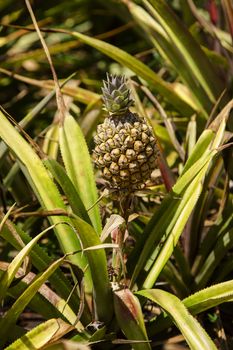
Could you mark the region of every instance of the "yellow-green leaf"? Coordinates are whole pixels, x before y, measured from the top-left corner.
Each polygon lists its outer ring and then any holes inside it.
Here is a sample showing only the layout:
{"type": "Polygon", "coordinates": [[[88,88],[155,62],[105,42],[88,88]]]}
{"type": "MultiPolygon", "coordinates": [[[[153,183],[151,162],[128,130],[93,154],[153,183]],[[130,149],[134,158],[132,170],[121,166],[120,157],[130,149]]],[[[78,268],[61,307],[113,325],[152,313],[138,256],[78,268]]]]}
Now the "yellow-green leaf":
{"type": "Polygon", "coordinates": [[[65,117],[64,124],[60,128],[60,147],[64,163],[68,174],[71,180],[83,202],[86,209],[92,208],[88,212],[94,228],[100,235],[101,229],[101,220],[98,205],[94,205],[97,201],[98,197],[95,182],[92,164],[84,136],[78,124],[70,114],[65,117]]]}

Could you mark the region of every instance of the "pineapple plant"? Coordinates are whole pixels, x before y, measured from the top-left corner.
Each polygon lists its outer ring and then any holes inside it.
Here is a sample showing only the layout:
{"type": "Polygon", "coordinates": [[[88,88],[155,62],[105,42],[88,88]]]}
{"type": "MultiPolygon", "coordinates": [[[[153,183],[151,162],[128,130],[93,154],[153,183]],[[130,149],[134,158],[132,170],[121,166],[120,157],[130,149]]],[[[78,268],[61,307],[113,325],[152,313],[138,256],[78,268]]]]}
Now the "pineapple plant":
{"type": "Polygon", "coordinates": [[[110,187],[116,189],[133,191],[142,188],[150,177],[157,164],[157,155],[158,149],[156,145],[156,139],[150,126],[146,123],[145,119],[137,114],[130,111],[130,108],[134,103],[130,95],[130,90],[127,84],[127,79],[123,76],[107,75],[107,79],[103,84],[102,92],[103,92],[104,109],[108,114],[103,123],[98,125],[96,134],[94,138],[95,145],[94,154],[94,160],[96,164],[102,171],[103,176],[108,182],[110,187]]]}

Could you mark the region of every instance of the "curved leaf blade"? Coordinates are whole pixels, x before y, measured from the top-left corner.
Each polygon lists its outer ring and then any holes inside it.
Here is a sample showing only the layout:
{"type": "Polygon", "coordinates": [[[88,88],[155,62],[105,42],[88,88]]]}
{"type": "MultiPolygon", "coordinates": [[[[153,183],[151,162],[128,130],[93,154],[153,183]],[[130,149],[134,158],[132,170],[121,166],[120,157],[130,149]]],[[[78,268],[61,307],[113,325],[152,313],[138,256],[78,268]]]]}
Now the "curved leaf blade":
{"type": "Polygon", "coordinates": [[[99,236],[95,231],[93,227],[77,216],[73,215],[74,219],[72,219],[74,226],[76,229],[83,247],[83,249],[87,258],[92,277],[95,299],[95,304],[97,312],[99,319],[106,322],[110,321],[112,314],[112,299],[109,280],[108,275],[107,264],[107,260],[105,252],[102,248],[95,250],[95,246],[103,246],[99,236]]]}
{"type": "MultiPolygon", "coordinates": [[[[63,262],[65,258],[65,256],[56,261],[45,271],[37,276],[30,285],[21,295],[15,302],[0,321],[0,345],[4,344],[8,336],[9,330],[12,326],[17,320],[19,316],[39,289],[53,273],[63,262]]],[[[81,330],[83,327],[80,322],[78,325],[81,330]]]]}
{"type": "Polygon", "coordinates": [[[149,344],[142,312],[141,307],[139,301],[135,295],[127,288],[124,288],[113,291],[114,297],[114,307],[118,323],[128,340],[139,341],[139,343],[133,343],[132,346],[134,350],[150,350],[151,348],[150,344],[149,344]]]}
{"type": "MultiPolygon", "coordinates": [[[[151,220],[151,223],[148,224],[145,231],[149,230],[149,235],[145,236],[145,243],[138,259],[134,262],[135,266],[131,282],[133,284],[140,273],[142,276],[142,268],[146,269],[147,275],[143,283],[144,288],[152,288],[153,285],[173,251],[175,246],[193,208],[194,208],[202,189],[202,182],[208,170],[209,165],[218,151],[217,149],[222,142],[228,116],[232,106],[232,102],[229,102],[221,112],[218,117],[218,127],[216,134],[207,132],[201,142],[197,143],[197,149],[201,149],[203,153],[197,161],[196,156],[190,155],[195,164],[189,163],[184,172],[180,177],[174,186],[171,193],[163,202],[159,209],[151,220]],[[205,138],[209,145],[207,149],[203,148],[205,138]],[[210,145],[210,139],[213,139],[210,145]],[[147,271],[151,269],[149,273],[147,271]]],[[[195,148],[193,153],[196,153],[195,148]]]]}
{"type": "Polygon", "coordinates": [[[80,197],[73,184],[69,177],[67,175],[64,168],[55,160],[53,159],[47,159],[43,162],[46,167],[49,170],[64,192],[73,211],[73,212],[85,221],[91,224],[91,223],[87,210],[86,210],[81,198],[80,197]]]}
{"type": "Polygon", "coordinates": [[[168,83],[164,81],[152,70],[146,65],[134,57],[123,50],[115,46],[105,42],[98,39],[92,38],[86,35],[76,32],[68,32],[66,33],[72,35],[77,38],[81,41],[95,48],[110,57],[114,60],[127,67],[151,84],[152,84],[155,90],[165,97],[167,101],[171,104],[184,115],[191,116],[194,111],[191,106],[184,101],[175,91],[173,85],[168,83]]]}
{"type": "Polygon", "coordinates": [[[73,326],[66,323],[60,319],[53,318],[45,322],[34,328],[19,339],[18,339],[4,350],[27,350],[32,347],[39,350],[47,344],[55,339],[59,339],[73,329],[73,326]]]}
{"type": "Polygon", "coordinates": [[[225,302],[232,302],[233,298],[233,280],[217,284],[199,291],[190,296],[186,298],[182,301],[183,303],[192,313],[197,314],[213,307],[221,304],[225,302]]]}
{"type": "MultiPolygon", "coordinates": [[[[199,291],[182,300],[182,302],[187,309],[193,314],[195,315],[226,302],[233,302],[233,280],[217,284],[199,291]]],[[[156,333],[170,327],[172,323],[171,319],[167,316],[161,315],[149,326],[149,332],[152,331],[153,333],[152,328],[156,330],[156,333]]]]}
{"type": "Polygon", "coordinates": [[[98,205],[94,205],[98,199],[97,191],[94,176],[92,164],[86,142],[82,132],[78,124],[70,114],[65,117],[64,124],[60,128],[60,138],[59,138],[62,157],[68,174],[72,182],[83,202],[87,211],[90,207],[89,213],[92,223],[96,231],[99,233],[101,232],[101,220],[98,205]]]}
{"type": "Polygon", "coordinates": [[[20,267],[23,261],[33,248],[34,246],[43,235],[51,229],[55,227],[55,225],[52,226],[46,229],[39,234],[33,239],[20,251],[9,265],[7,269],[3,274],[0,279],[0,302],[4,297],[7,291],[7,290],[14,278],[16,273],[20,267]]]}
{"type": "Polygon", "coordinates": [[[175,296],[165,291],[157,289],[153,289],[149,290],[144,290],[137,292],[137,294],[145,297],[160,305],[169,315],[173,320],[185,338],[191,350],[198,350],[202,349],[209,350],[217,350],[215,345],[206,332],[201,326],[195,318],[188,312],[186,308],[180,300],[175,296]]]}
{"type": "Polygon", "coordinates": [[[205,91],[211,102],[214,103],[223,90],[223,85],[213,69],[206,55],[187,29],[172,11],[168,4],[163,0],[143,0],[146,7],[150,10],[152,14],[161,24],[173,43],[177,48],[184,59],[187,65],[192,72],[197,81],[197,85],[200,85],[205,91]]]}
{"type": "MultiPolygon", "coordinates": [[[[69,304],[76,313],[78,310],[79,300],[78,296],[72,293],[72,286],[70,282],[63,272],[58,268],[49,278],[50,283],[55,289],[60,296],[66,300],[69,298],[69,304]]],[[[8,220],[7,220],[1,231],[1,236],[10,244],[16,249],[20,249],[31,241],[31,237],[8,220]]],[[[40,246],[36,244],[31,251],[30,256],[32,263],[39,271],[43,271],[52,263],[52,259],[47,254],[40,246]]],[[[90,318],[87,317],[88,322],[90,322],[90,318]]],[[[1,219],[1,212],[0,217],[1,219]]]]}
{"type": "MultiPolygon", "coordinates": [[[[10,123],[0,110],[0,136],[3,140],[14,153],[19,160],[21,168],[38,198],[42,206],[48,210],[52,210],[60,208],[66,210],[64,203],[56,186],[49,175],[41,160],[32,148],[23,138],[18,132],[10,123]]],[[[80,244],[74,231],[68,225],[63,224],[56,226],[55,231],[60,244],[65,253],[69,253],[75,251],[80,250],[80,244]]],[[[50,216],[49,219],[51,224],[64,223],[70,223],[70,219],[66,216],[50,216]]],[[[70,256],[71,260],[83,268],[85,268],[86,264],[85,258],[81,255],[70,256]]],[[[91,282],[87,275],[87,282],[90,286],[91,282]]]]}

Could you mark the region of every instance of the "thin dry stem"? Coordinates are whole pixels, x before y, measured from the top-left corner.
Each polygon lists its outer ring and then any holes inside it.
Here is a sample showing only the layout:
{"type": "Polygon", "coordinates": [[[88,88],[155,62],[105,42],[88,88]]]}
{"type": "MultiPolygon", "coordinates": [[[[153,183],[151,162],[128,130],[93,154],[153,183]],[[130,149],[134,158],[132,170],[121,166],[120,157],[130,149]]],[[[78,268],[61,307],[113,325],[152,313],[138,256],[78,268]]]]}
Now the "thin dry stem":
{"type": "Polygon", "coordinates": [[[166,126],[170,137],[172,142],[180,157],[183,161],[185,158],[185,154],[184,150],[178,141],[176,137],[174,129],[171,122],[168,117],[165,111],[161,105],[151,92],[150,93],[149,89],[144,86],[141,86],[141,88],[154,105],[158,111],[162,118],[166,126]]]}
{"type": "Polygon", "coordinates": [[[36,19],[29,0],[25,0],[26,5],[30,14],[32,21],[36,30],[42,45],[46,56],[48,60],[53,77],[55,86],[57,103],[59,114],[59,119],[61,123],[64,121],[65,116],[66,112],[66,108],[61,90],[58,80],[56,72],[52,61],[51,56],[45,41],[38,26],[37,21],[36,19]]]}

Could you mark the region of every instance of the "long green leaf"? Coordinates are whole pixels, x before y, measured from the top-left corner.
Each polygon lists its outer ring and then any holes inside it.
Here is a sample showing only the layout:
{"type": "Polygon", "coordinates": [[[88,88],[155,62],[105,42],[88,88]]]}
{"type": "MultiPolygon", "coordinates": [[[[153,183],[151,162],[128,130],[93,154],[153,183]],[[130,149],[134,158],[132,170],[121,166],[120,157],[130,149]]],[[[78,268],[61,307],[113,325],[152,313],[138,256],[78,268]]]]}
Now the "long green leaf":
{"type": "MultiPolygon", "coordinates": [[[[144,248],[140,251],[140,255],[134,263],[135,265],[131,283],[133,284],[138,275],[142,272],[142,268],[144,268],[147,260],[149,261],[150,266],[146,266],[147,271],[151,266],[156,257],[161,250],[167,237],[171,234],[172,229],[177,225],[177,221],[182,211],[188,203],[189,197],[195,187],[198,186],[198,191],[200,191],[197,181],[194,180],[210,160],[211,153],[200,159],[189,168],[180,178],[174,186],[172,192],[163,200],[162,204],[158,210],[154,215],[146,227],[143,236],[145,240],[144,244],[140,243],[139,245],[144,248]],[[152,253],[154,247],[153,257],[149,258],[152,253]],[[192,186],[190,191],[189,186],[192,186]],[[161,239],[161,245],[159,243],[161,239]]],[[[194,205],[197,198],[197,194],[191,196],[194,205]]],[[[173,236],[171,236],[170,242],[173,246],[173,236]]],[[[200,181],[200,177],[198,177],[198,181],[200,181]]],[[[188,204],[189,211],[191,209],[188,204]]]]}
{"type": "Polygon", "coordinates": [[[10,328],[14,325],[17,320],[19,316],[30,301],[37,292],[39,288],[43,285],[51,274],[61,265],[65,258],[63,257],[53,263],[45,272],[39,274],[31,284],[19,298],[15,302],[0,321],[0,347],[4,344],[7,339],[10,328]]]}
{"type": "MultiPolygon", "coordinates": [[[[72,286],[70,282],[59,268],[50,276],[49,280],[51,284],[55,289],[60,296],[66,300],[69,299],[69,304],[75,312],[78,312],[79,302],[78,296],[74,293],[72,293],[72,286]]],[[[12,224],[9,220],[7,220],[1,232],[1,236],[11,245],[16,249],[20,249],[24,247],[24,244],[28,244],[31,240],[30,236],[16,226],[12,224]]],[[[52,260],[47,254],[39,245],[35,245],[30,253],[30,257],[33,265],[40,271],[45,270],[52,262],[52,260]]],[[[85,317],[87,316],[86,323],[90,323],[90,319],[86,314],[85,317]]]]}
{"type": "Polygon", "coordinates": [[[232,302],[233,298],[233,280],[229,281],[228,281],[214,285],[210,287],[204,289],[186,298],[182,301],[183,303],[192,313],[197,314],[225,302],[232,302]]]}
{"type": "Polygon", "coordinates": [[[223,85],[221,81],[217,76],[211,64],[198,44],[187,29],[164,0],[144,0],[142,1],[160,23],[170,38],[172,42],[180,52],[190,70],[191,70],[197,81],[197,85],[202,86],[212,103],[214,103],[220,95],[223,90],[223,85]]]}
{"type": "MultiPolygon", "coordinates": [[[[212,308],[226,302],[232,302],[233,298],[233,280],[217,284],[199,291],[193,294],[182,300],[182,302],[187,309],[193,314],[196,315],[202,312],[212,308]]],[[[168,316],[161,315],[153,322],[149,325],[148,332],[154,334],[170,327],[172,323],[168,316]]]]}
{"type": "Polygon", "coordinates": [[[55,227],[55,225],[52,226],[46,229],[39,234],[26,245],[17,255],[9,265],[7,269],[3,274],[0,279],[0,302],[4,297],[7,291],[7,290],[14,278],[16,273],[21,265],[26,256],[30,253],[34,246],[43,235],[51,229],[55,227]]]}
{"type": "Polygon", "coordinates": [[[98,198],[90,155],[82,131],[77,123],[71,115],[67,115],[65,118],[64,123],[60,128],[60,147],[64,163],[68,174],[73,184],[87,209],[91,208],[89,211],[89,215],[96,231],[100,234],[101,230],[101,220],[98,205],[94,205],[97,201],[98,198]]]}
{"type": "Polygon", "coordinates": [[[209,146],[212,140],[213,140],[214,134],[212,130],[206,129],[208,130],[204,130],[203,132],[196,143],[194,148],[186,162],[182,172],[183,175],[193,164],[198,161],[199,158],[208,152],[209,146]]]}
{"type": "Polygon", "coordinates": [[[173,42],[167,34],[161,25],[141,7],[137,5],[132,2],[127,2],[129,10],[137,22],[145,31],[147,36],[152,43],[165,59],[173,68],[176,71],[180,74],[181,79],[186,83],[189,88],[189,93],[192,100],[192,105],[194,109],[198,111],[201,109],[206,118],[208,116],[207,112],[211,107],[211,103],[203,88],[199,85],[198,85],[195,77],[192,71],[189,66],[188,66],[184,56],[177,49],[173,42]]]}
{"type": "MultiPolygon", "coordinates": [[[[148,224],[148,228],[152,229],[147,237],[140,255],[135,263],[135,267],[132,278],[132,285],[139,274],[143,272],[143,268],[148,271],[154,260],[154,265],[150,273],[148,273],[144,282],[144,287],[151,288],[166,262],[170,256],[187,221],[190,214],[196,203],[202,187],[202,181],[208,169],[209,164],[217,152],[217,149],[222,141],[227,120],[232,103],[231,101],[221,112],[218,118],[218,130],[211,144],[207,149],[203,148],[203,144],[209,144],[210,139],[215,135],[213,134],[205,133],[205,137],[197,145],[197,149],[203,152],[199,159],[193,164],[189,163],[184,172],[180,177],[174,186],[170,195],[170,199],[166,198],[155,215],[151,220],[154,225],[148,224]],[[176,199],[171,197],[172,195],[177,197],[176,199]],[[149,266],[145,265],[148,260],[149,266]],[[158,243],[161,238],[161,244],[158,243]],[[155,246],[153,253],[151,252],[155,246]]],[[[196,148],[190,156],[194,161],[196,158],[196,148]]]]}
{"type": "MultiPolygon", "coordinates": [[[[202,188],[202,181],[209,167],[210,162],[216,153],[216,149],[219,145],[223,137],[226,124],[225,117],[223,120],[215,137],[211,146],[213,150],[209,149],[209,154],[206,155],[206,159],[200,171],[197,165],[200,161],[199,159],[196,163],[196,170],[199,171],[186,190],[182,197],[180,204],[177,209],[172,221],[169,225],[171,228],[173,220],[176,220],[173,225],[174,225],[168,235],[166,234],[165,242],[162,246],[155,262],[149,273],[147,275],[143,285],[145,289],[146,288],[151,288],[153,285],[162,269],[171,255],[175,247],[187,221],[200,195],[202,188]]],[[[180,179],[181,185],[181,189],[184,185],[181,180],[187,176],[191,172],[193,165],[183,175],[180,179]]],[[[177,190],[180,186],[179,182],[173,187],[174,194],[175,192],[178,196],[177,190]]]]}
{"type": "Polygon", "coordinates": [[[65,171],[65,170],[56,160],[52,159],[47,159],[43,162],[45,166],[46,166],[60,186],[64,192],[71,207],[75,215],[76,214],[77,215],[82,219],[91,224],[90,217],[89,219],[88,213],[82,201],[72,182],[65,171]]]}
{"type": "MultiPolygon", "coordinates": [[[[46,169],[39,158],[31,147],[22,137],[14,127],[10,123],[0,110],[0,136],[8,146],[13,151],[20,163],[22,169],[30,184],[34,190],[42,206],[48,210],[52,210],[60,208],[66,210],[66,208],[60,195],[55,185],[51,179],[46,169]]],[[[64,252],[67,253],[74,251],[80,250],[80,244],[74,231],[66,224],[56,226],[55,230],[60,244],[64,252]]],[[[86,265],[86,259],[80,254],[70,257],[70,259],[84,269],[86,265]]],[[[70,223],[70,219],[65,216],[51,216],[49,221],[53,224],[64,222],[70,223]]],[[[86,282],[90,289],[91,282],[90,276],[86,275],[86,282]]]]}
{"type": "MultiPolygon", "coordinates": [[[[47,286],[43,285],[41,289],[40,288],[28,305],[30,309],[40,314],[47,319],[56,317],[65,319],[72,324],[75,324],[77,318],[76,315],[65,300],[61,298],[53,291],[47,286]]],[[[35,274],[30,271],[24,278],[17,282],[17,284],[12,287],[8,289],[7,294],[14,299],[19,298],[22,293],[26,290],[31,280],[35,278],[35,274]]],[[[0,262],[0,270],[5,271],[7,270],[9,264],[0,262]]],[[[19,271],[19,276],[22,276],[21,271],[19,271]]]]}
{"type": "Polygon", "coordinates": [[[12,344],[4,350],[19,350],[40,349],[48,343],[54,339],[58,339],[65,335],[74,328],[60,319],[53,318],[41,324],[34,328],[12,344]]]}
{"type": "MultiPolygon", "coordinates": [[[[107,262],[106,255],[104,249],[90,250],[85,250],[85,254],[87,257],[92,277],[95,299],[95,305],[99,319],[106,322],[110,321],[112,314],[112,300],[110,287],[107,268],[107,262]]],[[[73,223],[76,229],[82,243],[84,249],[97,246],[101,246],[102,243],[99,236],[95,231],[92,226],[87,223],[80,218],[74,215],[73,223]]]]}
{"type": "Polygon", "coordinates": [[[170,103],[178,110],[184,115],[188,116],[192,115],[193,111],[192,107],[185,102],[175,91],[172,84],[170,84],[164,81],[152,70],[146,65],[131,55],[115,46],[105,42],[85,35],[77,32],[67,32],[80,40],[85,43],[97,49],[121,64],[129,68],[138,75],[152,85],[154,89],[162,95],[170,103]]]}
{"type": "Polygon", "coordinates": [[[150,350],[151,348],[150,344],[149,344],[142,312],[141,307],[139,301],[135,295],[128,289],[123,287],[124,288],[113,291],[114,297],[114,307],[118,323],[120,327],[124,333],[126,335],[127,339],[135,341],[136,340],[141,341],[141,343],[133,343],[132,346],[134,350],[150,350]]]}
{"type": "Polygon", "coordinates": [[[201,326],[198,322],[187,310],[181,301],[175,296],[165,291],[157,289],[150,290],[143,290],[136,293],[145,297],[160,305],[169,315],[182,333],[189,346],[191,350],[198,350],[202,349],[209,350],[217,350],[215,345],[206,332],[201,326]]]}
{"type": "Polygon", "coordinates": [[[143,284],[143,288],[151,288],[154,284],[157,278],[168,260],[172,254],[174,249],[189,217],[197,201],[202,189],[201,182],[206,171],[208,167],[208,163],[206,166],[194,180],[190,185],[186,191],[179,205],[173,218],[173,227],[168,232],[168,236],[162,246],[156,258],[155,262],[147,275],[143,284]]]}

